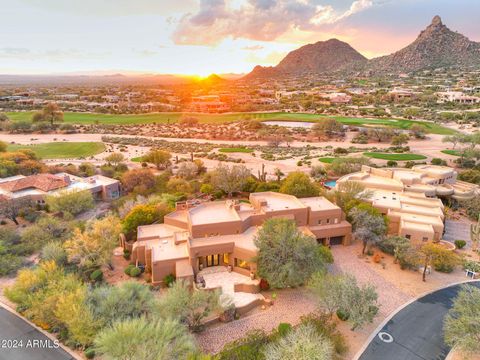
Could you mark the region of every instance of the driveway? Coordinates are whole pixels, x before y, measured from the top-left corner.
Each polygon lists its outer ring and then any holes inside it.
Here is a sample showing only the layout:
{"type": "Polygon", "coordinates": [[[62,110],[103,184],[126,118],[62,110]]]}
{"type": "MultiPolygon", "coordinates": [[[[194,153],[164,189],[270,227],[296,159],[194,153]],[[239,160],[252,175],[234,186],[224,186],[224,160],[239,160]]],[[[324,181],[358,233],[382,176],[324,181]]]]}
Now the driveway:
{"type": "Polygon", "coordinates": [[[73,360],[74,358],[57,345],[49,338],[20,317],[8,311],[0,306],[0,360],[73,360]]]}
{"type": "MultiPolygon", "coordinates": [[[[443,341],[443,321],[457,294],[460,289],[461,285],[455,285],[431,293],[415,301],[404,308],[391,318],[383,328],[379,331],[360,357],[360,360],[440,360],[445,359],[450,349],[443,341]],[[383,342],[380,337],[384,338],[383,342]]],[[[480,281],[470,284],[480,288],[480,281]]]]}

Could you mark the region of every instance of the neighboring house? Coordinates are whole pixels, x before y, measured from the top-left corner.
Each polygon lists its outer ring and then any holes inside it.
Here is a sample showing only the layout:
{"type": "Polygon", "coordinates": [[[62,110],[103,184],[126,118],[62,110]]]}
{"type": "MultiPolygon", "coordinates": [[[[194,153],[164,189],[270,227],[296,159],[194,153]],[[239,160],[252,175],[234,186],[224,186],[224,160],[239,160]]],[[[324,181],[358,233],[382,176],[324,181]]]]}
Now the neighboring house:
{"type": "Polygon", "coordinates": [[[192,102],[190,103],[190,107],[191,111],[195,112],[204,113],[220,113],[225,112],[229,110],[229,105],[219,99],[221,98],[217,95],[206,95],[202,96],[192,97],[192,102]]]}
{"type": "MultiPolygon", "coordinates": [[[[192,281],[195,274],[200,270],[206,267],[224,265],[230,265],[234,271],[248,275],[256,270],[256,265],[253,259],[258,252],[253,240],[259,228],[268,218],[285,218],[294,220],[301,231],[313,237],[325,245],[350,244],[351,238],[351,227],[340,208],[322,197],[317,197],[298,199],[294,196],[272,192],[250,193],[250,204],[233,200],[198,203],[192,202],[178,202],[175,211],[165,216],[163,224],[156,224],[138,227],[137,240],[131,247],[133,261],[138,264],[144,264],[152,273],[152,284],[162,283],[165,276],[172,274],[176,277],[192,281]]],[[[124,241],[123,246],[129,247],[124,241]]]]}
{"type": "Polygon", "coordinates": [[[469,200],[480,194],[480,186],[457,180],[457,172],[453,169],[445,166],[423,165],[415,165],[412,169],[398,168],[378,169],[363,165],[360,172],[346,175],[337,180],[336,186],[348,181],[354,181],[363,185],[365,189],[373,191],[373,195],[370,201],[374,207],[378,209],[385,215],[389,217],[389,233],[399,235],[417,241],[440,241],[444,230],[444,206],[440,198],[446,198],[450,197],[457,200],[469,200]]]}
{"type": "Polygon", "coordinates": [[[440,92],[436,93],[438,100],[439,103],[444,103],[451,102],[461,104],[473,104],[480,103],[480,97],[473,96],[464,94],[463,92],[457,91],[448,91],[446,92],[440,92]]]}
{"type": "Polygon", "coordinates": [[[65,173],[59,173],[54,175],[50,174],[40,174],[28,176],[21,175],[0,179],[0,195],[8,199],[13,199],[28,198],[39,204],[45,204],[45,196],[59,194],[64,191],[83,190],[91,192],[95,199],[108,201],[120,197],[120,181],[99,175],[83,178],[65,173]]]}

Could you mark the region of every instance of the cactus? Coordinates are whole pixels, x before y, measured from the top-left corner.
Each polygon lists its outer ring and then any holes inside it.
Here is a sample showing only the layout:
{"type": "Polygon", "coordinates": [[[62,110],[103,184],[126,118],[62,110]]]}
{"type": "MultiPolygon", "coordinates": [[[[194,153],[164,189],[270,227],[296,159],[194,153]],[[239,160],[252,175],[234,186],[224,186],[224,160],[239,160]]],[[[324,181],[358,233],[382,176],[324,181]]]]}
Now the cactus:
{"type": "Polygon", "coordinates": [[[477,251],[478,248],[478,244],[480,240],[480,216],[479,214],[478,220],[476,224],[471,224],[471,231],[472,249],[473,251],[477,251]]]}
{"type": "Polygon", "coordinates": [[[262,164],[262,165],[261,173],[259,169],[258,171],[258,177],[259,181],[265,182],[266,181],[265,164],[262,164]]]}

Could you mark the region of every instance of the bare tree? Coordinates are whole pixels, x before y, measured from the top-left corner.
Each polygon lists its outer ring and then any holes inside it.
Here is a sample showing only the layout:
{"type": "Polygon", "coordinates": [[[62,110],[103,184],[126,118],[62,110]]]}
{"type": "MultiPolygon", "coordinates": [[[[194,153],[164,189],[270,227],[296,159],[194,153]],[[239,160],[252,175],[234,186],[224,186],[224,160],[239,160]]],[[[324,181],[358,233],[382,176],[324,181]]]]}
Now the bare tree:
{"type": "Polygon", "coordinates": [[[23,209],[30,208],[32,204],[31,200],[27,199],[9,199],[3,200],[3,198],[0,202],[0,215],[1,215],[13,221],[17,225],[19,224],[17,218],[20,214],[23,209]]]}

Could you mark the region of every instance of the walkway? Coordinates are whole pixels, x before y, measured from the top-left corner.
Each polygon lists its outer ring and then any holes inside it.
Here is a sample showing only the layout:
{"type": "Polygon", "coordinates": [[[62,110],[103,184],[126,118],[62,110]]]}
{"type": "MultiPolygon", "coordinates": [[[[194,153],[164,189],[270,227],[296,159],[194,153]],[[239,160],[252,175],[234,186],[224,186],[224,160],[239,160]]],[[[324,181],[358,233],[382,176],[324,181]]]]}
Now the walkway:
{"type": "MultiPolygon", "coordinates": [[[[445,359],[450,349],[443,341],[443,320],[459,290],[462,285],[455,285],[431,293],[413,302],[401,310],[391,318],[370,343],[359,359],[364,360],[441,360],[445,359]],[[390,342],[380,340],[379,334],[386,340],[390,342]]],[[[480,281],[471,284],[480,288],[480,281]]]]}
{"type": "Polygon", "coordinates": [[[0,360],[73,360],[74,358],[57,345],[52,340],[20,317],[0,306],[0,360]]]}

